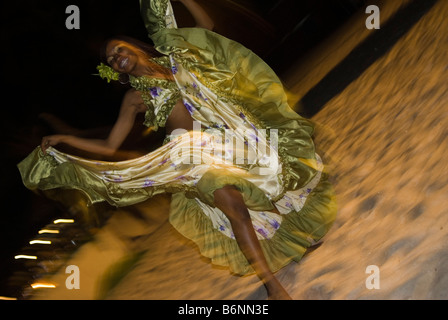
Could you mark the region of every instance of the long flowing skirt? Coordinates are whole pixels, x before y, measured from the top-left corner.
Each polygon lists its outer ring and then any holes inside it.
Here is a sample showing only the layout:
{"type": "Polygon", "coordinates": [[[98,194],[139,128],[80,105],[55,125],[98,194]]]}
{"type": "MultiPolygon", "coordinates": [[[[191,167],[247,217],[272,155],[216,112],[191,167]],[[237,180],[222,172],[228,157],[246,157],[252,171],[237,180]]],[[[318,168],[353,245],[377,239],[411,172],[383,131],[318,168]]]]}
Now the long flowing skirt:
{"type": "Polygon", "coordinates": [[[236,241],[229,221],[223,212],[214,206],[213,191],[227,185],[233,185],[241,192],[250,214],[253,226],[271,268],[274,272],[293,260],[298,261],[309,246],[324,236],[332,224],[336,210],[331,186],[326,179],[321,159],[316,155],[316,174],[307,184],[295,190],[282,190],[281,163],[269,164],[263,168],[276,169],[261,171],[255,164],[250,171],[244,162],[256,162],[258,155],[248,158],[247,145],[229,147],[229,140],[219,132],[193,131],[175,136],[170,136],[166,143],[154,151],[139,158],[117,162],[94,161],[67,154],[50,147],[44,155],[39,146],[18,165],[24,182],[28,188],[44,190],[57,189],[76,189],[84,194],[89,204],[105,201],[115,206],[127,206],[141,202],[159,193],[172,193],[170,221],[179,232],[196,243],[203,255],[211,259],[214,264],[230,267],[231,272],[243,275],[254,272],[243,255],[236,241]],[[239,155],[247,157],[241,159],[241,165],[236,164],[239,155]]]}

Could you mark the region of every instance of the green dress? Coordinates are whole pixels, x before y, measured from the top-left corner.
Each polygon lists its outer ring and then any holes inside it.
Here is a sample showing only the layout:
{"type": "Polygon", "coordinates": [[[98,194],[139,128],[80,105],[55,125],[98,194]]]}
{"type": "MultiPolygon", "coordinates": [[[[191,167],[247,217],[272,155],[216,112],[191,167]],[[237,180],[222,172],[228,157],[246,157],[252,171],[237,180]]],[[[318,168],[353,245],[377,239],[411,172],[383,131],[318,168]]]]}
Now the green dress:
{"type": "Polygon", "coordinates": [[[254,272],[238,246],[229,221],[222,211],[214,206],[213,192],[226,185],[233,185],[241,192],[250,214],[253,226],[271,270],[276,271],[292,261],[299,261],[308,247],[323,237],[329,230],[335,218],[336,208],[332,187],[323,171],[324,167],[312,141],[313,125],[289,108],[281,82],[272,70],[255,54],[240,44],[208,30],[197,28],[177,28],[170,3],[166,0],[141,1],[142,16],[155,48],[164,55],[156,62],[171,68],[175,81],[145,78],[131,78],[131,84],[142,93],[147,109],[144,125],[155,128],[162,127],[177,101],[181,99],[195,122],[193,131],[176,130],[166,138],[163,146],[139,158],[117,162],[95,161],[64,153],[51,146],[44,155],[39,146],[18,165],[25,186],[33,190],[72,189],[81,190],[90,204],[105,201],[115,206],[126,206],[138,203],[160,193],[171,193],[170,222],[181,234],[197,243],[201,253],[215,264],[228,267],[233,274],[246,275],[254,272]],[[275,207],[280,214],[272,212],[275,207]]]}

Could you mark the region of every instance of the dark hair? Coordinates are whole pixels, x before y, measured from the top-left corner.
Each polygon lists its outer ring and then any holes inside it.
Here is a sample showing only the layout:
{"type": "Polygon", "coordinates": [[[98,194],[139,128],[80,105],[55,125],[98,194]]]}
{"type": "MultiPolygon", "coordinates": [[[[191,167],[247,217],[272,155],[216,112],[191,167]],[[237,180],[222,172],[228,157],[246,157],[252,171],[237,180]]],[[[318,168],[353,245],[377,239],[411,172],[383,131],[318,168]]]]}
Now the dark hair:
{"type": "Polygon", "coordinates": [[[107,59],[106,48],[109,42],[113,40],[123,41],[131,44],[140,49],[146,53],[151,57],[160,57],[164,55],[160,53],[150,44],[135,38],[123,35],[119,35],[110,38],[105,41],[104,42],[100,50],[100,56],[101,62],[107,64],[107,59]]]}

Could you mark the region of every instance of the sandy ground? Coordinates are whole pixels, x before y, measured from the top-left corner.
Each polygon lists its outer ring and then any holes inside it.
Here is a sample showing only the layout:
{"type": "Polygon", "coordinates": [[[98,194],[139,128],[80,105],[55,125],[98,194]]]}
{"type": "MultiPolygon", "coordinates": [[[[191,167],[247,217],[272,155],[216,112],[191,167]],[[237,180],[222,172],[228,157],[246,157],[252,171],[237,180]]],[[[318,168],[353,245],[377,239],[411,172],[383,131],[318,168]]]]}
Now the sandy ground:
{"type": "MultiPolygon", "coordinates": [[[[339,213],[335,224],[320,247],[306,256],[300,263],[292,263],[278,272],[277,276],[294,299],[447,299],[448,276],[447,239],[448,202],[447,193],[448,164],[445,157],[448,133],[448,86],[447,35],[441,30],[448,30],[448,1],[440,1],[396,43],[388,53],[379,59],[312,118],[317,124],[316,143],[322,151],[333,175],[339,206],[339,213]],[[366,282],[370,275],[365,269],[372,265],[377,266],[379,289],[367,289],[366,282]]],[[[213,266],[201,256],[195,246],[176,232],[167,221],[169,204],[168,197],[161,196],[130,210],[118,209],[104,227],[98,230],[93,241],[88,242],[72,255],[65,265],[78,265],[80,272],[80,289],[67,290],[65,269],[47,281],[57,284],[56,289],[42,289],[35,293],[36,299],[266,299],[266,291],[255,276],[241,278],[230,275],[227,271],[213,266]],[[101,283],[111,266],[142,249],[146,252],[113,288],[104,293],[101,283]]],[[[297,66],[284,78],[295,97],[301,97],[371,32],[364,27],[365,15],[357,15],[341,32],[313,52],[307,60],[297,66]]],[[[389,1],[381,4],[383,22],[407,1],[389,1]]]]}

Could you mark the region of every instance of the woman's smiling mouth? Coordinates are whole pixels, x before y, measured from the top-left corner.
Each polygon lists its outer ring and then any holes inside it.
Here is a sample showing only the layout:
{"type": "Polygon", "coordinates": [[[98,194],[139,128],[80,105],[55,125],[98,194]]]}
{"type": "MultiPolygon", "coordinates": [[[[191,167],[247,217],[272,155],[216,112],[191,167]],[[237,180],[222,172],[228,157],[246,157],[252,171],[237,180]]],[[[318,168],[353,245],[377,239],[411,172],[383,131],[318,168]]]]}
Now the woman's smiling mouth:
{"type": "Polygon", "coordinates": [[[128,65],[129,61],[129,58],[123,58],[119,63],[120,70],[121,69],[126,69],[124,68],[128,65]]]}

